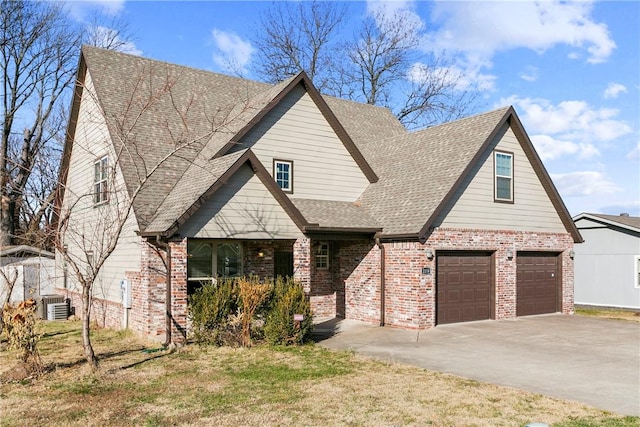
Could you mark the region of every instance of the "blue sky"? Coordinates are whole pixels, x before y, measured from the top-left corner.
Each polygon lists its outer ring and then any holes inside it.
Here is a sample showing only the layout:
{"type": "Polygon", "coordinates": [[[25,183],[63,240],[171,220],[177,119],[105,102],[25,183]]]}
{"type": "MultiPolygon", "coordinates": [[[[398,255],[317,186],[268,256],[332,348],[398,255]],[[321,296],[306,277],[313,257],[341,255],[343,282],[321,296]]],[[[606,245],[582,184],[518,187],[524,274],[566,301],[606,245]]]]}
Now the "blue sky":
{"type": "MultiPolygon", "coordinates": [[[[640,3],[632,1],[570,2],[549,1],[540,2],[424,1],[349,2],[349,22],[356,23],[368,12],[383,7],[390,11],[399,10],[422,23],[422,47],[444,49],[456,55],[454,66],[483,89],[478,112],[508,105],[514,106],[571,214],[576,215],[582,212],[617,214],[624,212],[640,217],[640,3]]],[[[106,15],[121,16],[129,22],[135,40],[127,47],[130,52],[152,58],[218,72],[225,72],[225,62],[231,59],[248,71],[256,52],[249,40],[259,21],[259,13],[272,6],[270,2],[223,2],[213,1],[181,2],[127,1],[68,2],[73,17],[83,23],[96,8],[106,15]]]]}

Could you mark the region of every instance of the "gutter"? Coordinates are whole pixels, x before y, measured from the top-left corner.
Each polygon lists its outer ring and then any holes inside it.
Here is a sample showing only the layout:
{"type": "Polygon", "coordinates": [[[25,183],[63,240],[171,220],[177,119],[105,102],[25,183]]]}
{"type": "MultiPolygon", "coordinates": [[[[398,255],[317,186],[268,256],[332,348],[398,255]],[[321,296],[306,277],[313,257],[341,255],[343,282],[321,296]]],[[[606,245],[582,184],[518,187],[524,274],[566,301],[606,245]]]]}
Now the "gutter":
{"type": "Polygon", "coordinates": [[[158,234],[155,239],[157,245],[165,249],[167,255],[166,271],[167,269],[165,283],[166,283],[165,306],[165,341],[162,345],[166,348],[170,346],[172,339],[171,327],[172,327],[172,288],[171,272],[172,268],[171,257],[171,246],[166,242],[161,240],[158,234]]]}
{"type": "Polygon", "coordinates": [[[375,243],[380,250],[380,326],[385,326],[385,301],[386,297],[385,282],[385,249],[383,245],[380,241],[380,237],[375,237],[375,243]]]}

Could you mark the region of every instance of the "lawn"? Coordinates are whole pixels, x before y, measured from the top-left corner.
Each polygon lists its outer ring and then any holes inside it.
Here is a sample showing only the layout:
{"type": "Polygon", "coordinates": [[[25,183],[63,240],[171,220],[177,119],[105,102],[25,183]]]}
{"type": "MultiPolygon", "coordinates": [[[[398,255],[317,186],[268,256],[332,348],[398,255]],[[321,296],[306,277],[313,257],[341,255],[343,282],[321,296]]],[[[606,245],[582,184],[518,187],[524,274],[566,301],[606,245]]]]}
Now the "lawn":
{"type": "Polygon", "coordinates": [[[583,306],[583,307],[578,306],[575,310],[576,314],[580,315],[627,321],[640,322],[640,312],[635,310],[610,308],[588,307],[583,306]]]}
{"type": "MultiPolygon", "coordinates": [[[[536,421],[559,426],[640,426],[640,419],[613,415],[584,405],[401,365],[368,360],[347,352],[334,352],[312,345],[294,348],[259,347],[250,349],[185,347],[171,353],[160,349],[158,344],[142,340],[129,333],[103,329],[93,331],[95,348],[101,359],[101,368],[98,374],[90,374],[83,363],[79,322],[47,322],[40,350],[48,371],[38,378],[17,382],[0,384],[0,426],[78,426],[261,425],[308,425],[391,426],[409,425],[430,426],[520,426],[536,421]]],[[[0,353],[0,373],[16,363],[15,353],[3,349],[0,353]]]]}

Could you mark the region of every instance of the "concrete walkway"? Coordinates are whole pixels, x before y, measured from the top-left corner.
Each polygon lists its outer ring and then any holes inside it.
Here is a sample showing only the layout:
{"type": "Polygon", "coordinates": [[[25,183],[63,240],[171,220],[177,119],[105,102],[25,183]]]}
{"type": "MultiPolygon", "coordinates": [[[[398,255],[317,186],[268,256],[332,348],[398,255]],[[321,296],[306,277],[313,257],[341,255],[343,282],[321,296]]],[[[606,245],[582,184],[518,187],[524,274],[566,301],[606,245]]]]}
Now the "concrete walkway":
{"type": "Polygon", "coordinates": [[[525,390],[559,398],[577,401],[602,409],[620,414],[640,416],[640,323],[555,314],[497,321],[487,321],[445,325],[421,332],[374,326],[351,320],[332,320],[317,324],[315,333],[320,345],[334,349],[349,349],[363,355],[453,374],[476,380],[525,390]]]}

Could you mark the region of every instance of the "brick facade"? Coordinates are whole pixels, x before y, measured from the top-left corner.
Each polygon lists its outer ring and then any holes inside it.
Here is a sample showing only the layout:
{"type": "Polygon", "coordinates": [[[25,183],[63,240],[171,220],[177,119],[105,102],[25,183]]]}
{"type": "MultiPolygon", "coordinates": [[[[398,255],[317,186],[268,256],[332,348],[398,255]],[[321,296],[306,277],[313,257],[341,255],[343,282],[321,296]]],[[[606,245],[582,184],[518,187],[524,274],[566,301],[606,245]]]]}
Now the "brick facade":
{"type": "MultiPolygon", "coordinates": [[[[574,243],[569,233],[545,233],[435,228],[424,242],[383,242],[385,257],[385,325],[410,329],[426,329],[436,325],[436,256],[443,251],[480,251],[493,253],[495,293],[495,310],[492,316],[497,319],[515,318],[516,314],[516,261],[519,252],[550,252],[560,254],[562,269],[562,313],[573,313],[573,261],[569,255],[574,243]],[[435,255],[431,260],[427,256],[428,249],[435,255]],[[512,258],[507,257],[508,249],[513,254],[512,258]]],[[[273,277],[275,252],[293,252],[294,278],[301,282],[310,299],[314,317],[332,317],[337,316],[379,324],[381,317],[381,249],[371,240],[329,241],[330,254],[329,268],[316,268],[315,249],[319,242],[308,238],[303,238],[292,241],[243,241],[244,272],[266,278],[273,277]]],[[[160,341],[165,337],[166,253],[149,245],[143,245],[141,255],[141,271],[126,273],[132,289],[132,306],[128,320],[130,329],[160,341]]],[[[187,238],[169,242],[171,251],[172,313],[172,342],[185,343],[188,324],[187,291],[187,238]]],[[[119,328],[125,326],[125,312],[122,304],[93,298],[92,317],[100,326],[119,328]]],[[[80,294],[68,292],[71,303],[79,314],[81,305],[80,294]]]]}

